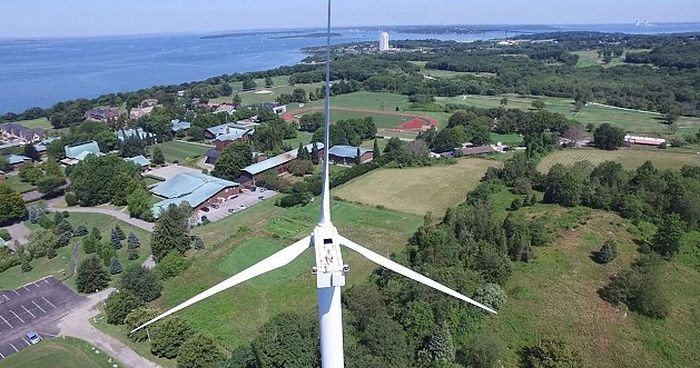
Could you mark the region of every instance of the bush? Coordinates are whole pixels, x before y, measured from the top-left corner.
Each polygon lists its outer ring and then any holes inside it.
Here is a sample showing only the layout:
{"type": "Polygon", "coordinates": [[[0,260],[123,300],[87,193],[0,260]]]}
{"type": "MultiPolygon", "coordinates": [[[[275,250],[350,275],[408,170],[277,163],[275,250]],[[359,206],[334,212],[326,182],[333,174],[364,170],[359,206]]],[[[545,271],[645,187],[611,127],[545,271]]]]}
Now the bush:
{"type": "Polygon", "coordinates": [[[669,302],[664,293],[664,287],[661,278],[661,261],[657,256],[649,255],[644,256],[634,263],[630,269],[622,272],[619,276],[611,278],[611,282],[599,292],[603,299],[613,304],[618,304],[622,303],[627,305],[629,309],[652,318],[663,319],[669,314],[669,302]]]}
{"type": "Polygon", "coordinates": [[[96,252],[97,250],[98,240],[91,234],[83,239],[82,242],[83,251],[87,254],[92,254],[96,252]]]}
{"type": "Polygon", "coordinates": [[[154,272],[161,280],[165,280],[174,277],[178,275],[188,268],[191,262],[178,252],[173,252],[168,253],[160,262],[158,262],[154,270],[154,272]]]}
{"type": "Polygon", "coordinates": [[[31,259],[31,257],[27,256],[22,256],[21,259],[21,271],[24,273],[30,272],[33,268],[30,263],[31,259]]]}
{"type": "Polygon", "coordinates": [[[76,194],[73,192],[68,192],[65,194],[65,198],[66,204],[70,207],[72,207],[78,205],[78,200],[76,194]]]}
{"type": "Polygon", "coordinates": [[[583,367],[583,364],[577,351],[573,350],[568,344],[560,340],[548,339],[542,339],[534,346],[525,349],[523,353],[523,361],[526,368],[574,368],[583,367]]]}
{"type": "Polygon", "coordinates": [[[119,288],[133,292],[137,296],[147,302],[153,301],[159,297],[162,290],[162,286],[156,276],[149,270],[140,266],[133,266],[128,268],[121,276],[119,282],[119,288]]]}
{"type": "Polygon", "coordinates": [[[134,248],[131,248],[127,249],[127,256],[129,260],[135,260],[139,258],[138,250],[134,248]]]}
{"type": "Polygon", "coordinates": [[[131,340],[137,342],[148,340],[148,333],[146,329],[142,329],[138,331],[132,332],[131,331],[147,322],[159,314],[156,310],[141,306],[143,307],[137,307],[127,314],[123,321],[127,331],[127,337],[131,340]]]}
{"type": "Polygon", "coordinates": [[[276,205],[283,208],[293,207],[299,205],[304,205],[310,202],[311,196],[307,193],[297,193],[293,194],[289,194],[277,200],[276,205]]]}
{"type": "Polygon", "coordinates": [[[74,236],[79,237],[80,237],[84,236],[88,234],[88,230],[85,224],[79,224],[76,229],[74,235],[74,236]]]}
{"type": "Polygon", "coordinates": [[[0,229],[0,238],[3,240],[8,241],[12,239],[12,238],[8,230],[4,229],[0,229]]]}
{"type": "Polygon", "coordinates": [[[203,240],[198,236],[192,236],[192,242],[193,246],[195,249],[200,250],[204,249],[205,245],[203,240]]]}
{"type": "Polygon", "coordinates": [[[143,301],[129,291],[121,290],[108,295],[110,296],[105,301],[105,313],[107,317],[107,322],[111,324],[118,325],[123,324],[126,317],[133,310],[144,305],[143,301]]]}
{"type": "Polygon", "coordinates": [[[200,334],[195,334],[185,341],[180,348],[177,363],[177,368],[214,368],[219,366],[226,358],[221,347],[217,346],[215,340],[210,337],[200,334]]]}
{"type": "Polygon", "coordinates": [[[503,368],[503,359],[505,352],[505,348],[500,340],[496,337],[492,335],[477,335],[461,350],[458,351],[456,361],[466,367],[479,368],[503,368]]]}
{"type": "Polygon", "coordinates": [[[597,262],[605,264],[610,262],[617,257],[617,248],[615,240],[611,239],[607,239],[599,251],[595,254],[595,258],[597,262]]]}
{"type": "Polygon", "coordinates": [[[92,256],[80,262],[77,269],[76,282],[76,287],[79,293],[91,293],[104,288],[107,287],[110,278],[107,272],[102,265],[97,257],[92,256]]]}
{"type": "Polygon", "coordinates": [[[516,198],[511,202],[510,209],[512,211],[516,211],[522,207],[523,207],[524,203],[522,198],[516,198]]]}
{"type": "Polygon", "coordinates": [[[151,343],[151,353],[159,357],[173,359],[178,356],[180,348],[185,341],[189,339],[193,332],[186,322],[176,316],[165,320],[155,325],[150,329],[151,343]]]}
{"type": "Polygon", "coordinates": [[[474,296],[474,300],[491,307],[497,310],[501,308],[506,302],[507,298],[505,291],[497,284],[492,283],[488,283],[477,290],[474,296]]]}

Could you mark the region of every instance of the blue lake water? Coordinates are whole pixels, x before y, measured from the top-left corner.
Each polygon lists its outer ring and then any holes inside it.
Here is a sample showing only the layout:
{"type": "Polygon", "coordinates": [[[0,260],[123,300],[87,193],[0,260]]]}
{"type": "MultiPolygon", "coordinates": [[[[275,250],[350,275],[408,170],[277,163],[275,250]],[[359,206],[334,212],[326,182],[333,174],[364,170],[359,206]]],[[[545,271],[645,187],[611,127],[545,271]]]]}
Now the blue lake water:
{"type": "MultiPolygon", "coordinates": [[[[226,73],[263,70],[283,65],[295,64],[306,56],[300,50],[305,47],[323,45],[324,38],[273,39],[270,35],[262,34],[213,39],[201,39],[199,34],[182,35],[132,36],[88,38],[23,40],[0,40],[0,114],[10,111],[19,112],[34,106],[47,107],[63,100],[83,97],[93,98],[106,93],[135,90],[152,86],[199,80],[226,73]]],[[[640,27],[629,25],[589,25],[555,26],[563,30],[573,30],[640,33],[690,32],[700,30],[700,23],[687,23],[640,27]]],[[[504,37],[502,32],[487,32],[480,34],[459,35],[447,34],[436,35],[401,33],[392,32],[391,39],[451,39],[459,41],[469,41],[504,37]]],[[[379,32],[364,30],[339,30],[342,36],[333,38],[333,43],[377,40],[379,32]]]]}

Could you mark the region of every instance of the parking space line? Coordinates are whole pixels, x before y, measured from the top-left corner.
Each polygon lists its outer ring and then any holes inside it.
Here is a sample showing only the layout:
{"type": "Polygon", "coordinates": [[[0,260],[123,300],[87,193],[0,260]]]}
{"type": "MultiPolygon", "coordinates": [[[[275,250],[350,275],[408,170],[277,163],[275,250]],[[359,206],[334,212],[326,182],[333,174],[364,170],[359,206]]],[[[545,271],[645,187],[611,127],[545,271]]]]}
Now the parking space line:
{"type": "Polygon", "coordinates": [[[20,351],[11,343],[8,344],[16,351],[14,352],[16,352],[20,351]]]}
{"type": "Polygon", "coordinates": [[[22,286],[22,288],[23,288],[27,291],[29,292],[30,291],[26,286],[22,286]]]}
{"type": "Polygon", "coordinates": [[[13,290],[14,293],[18,296],[20,296],[19,292],[17,290],[13,290]]]}
{"type": "Polygon", "coordinates": [[[28,345],[26,346],[31,346],[31,343],[28,341],[23,337],[22,340],[28,345]]]}
{"type": "Polygon", "coordinates": [[[10,328],[14,328],[5,318],[0,315],[0,319],[2,319],[10,328]]]}
{"type": "Polygon", "coordinates": [[[25,323],[25,321],[16,314],[13,310],[9,309],[8,309],[13,315],[23,323],[25,323]]]}
{"type": "Polygon", "coordinates": [[[44,313],[46,314],[46,311],[33,300],[32,299],[32,303],[44,313]]]}
{"type": "Polygon", "coordinates": [[[52,307],[55,309],[56,309],[56,306],[53,304],[48,300],[44,297],[42,296],[41,298],[46,302],[52,307]]]}
{"type": "Polygon", "coordinates": [[[50,281],[49,283],[48,278],[46,278],[42,280],[47,284],[50,284],[50,281]]]}
{"type": "Polygon", "coordinates": [[[38,288],[40,288],[39,284],[37,283],[32,284],[34,285],[38,288]]]}
{"type": "Polygon", "coordinates": [[[3,359],[5,359],[5,357],[0,351],[0,357],[3,359]]]}
{"type": "Polygon", "coordinates": [[[23,305],[20,306],[25,310],[25,311],[31,315],[33,319],[36,319],[36,316],[28,309],[23,305]]]}

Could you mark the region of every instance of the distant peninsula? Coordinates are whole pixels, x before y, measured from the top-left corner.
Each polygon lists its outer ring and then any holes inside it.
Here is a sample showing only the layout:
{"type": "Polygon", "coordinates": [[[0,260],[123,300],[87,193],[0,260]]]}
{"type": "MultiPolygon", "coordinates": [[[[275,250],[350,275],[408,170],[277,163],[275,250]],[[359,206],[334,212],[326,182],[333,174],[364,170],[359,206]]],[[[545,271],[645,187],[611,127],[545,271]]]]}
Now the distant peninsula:
{"type": "MultiPolygon", "coordinates": [[[[328,33],[324,32],[317,32],[315,33],[311,33],[299,35],[292,35],[278,36],[270,37],[270,39],[288,39],[309,38],[319,38],[326,37],[328,33]]],[[[335,33],[333,32],[329,34],[332,37],[339,37],[343,35],[340,33],[335,33]]]]}

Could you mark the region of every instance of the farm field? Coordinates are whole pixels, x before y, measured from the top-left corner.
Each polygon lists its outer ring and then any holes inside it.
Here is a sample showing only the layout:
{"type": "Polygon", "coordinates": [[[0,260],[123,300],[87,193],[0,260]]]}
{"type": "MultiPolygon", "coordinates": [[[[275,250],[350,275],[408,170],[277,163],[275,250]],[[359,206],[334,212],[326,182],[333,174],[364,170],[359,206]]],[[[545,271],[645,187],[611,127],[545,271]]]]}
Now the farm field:
{"type": "Polygon", "coordinates": [[[176,161],[183,164],[193,165],[197,159],[201,158],[207,151],[210,147],[199,144],[173,140],[155,145],[160,148],[165,158],[165,161],[171,163],[176,161]]]}
{"type": "Polygon", "coordinates": [[[595,149],[568,149],[553,152],[543,158],[536,168],[541,172],[547,173],[551,167],[558,163],[560,164],[569,165],[579,161],[588,161],[595,165],[607,161],[615,161],[621,163],[626,169],[631,170],[639,166],[649,159],[657,168],[666,169],[678,169],[685,165],[700,165],[700,155],[689,153],[685,153],[669,152],[660,150],[644,149],[622,149],[614,151],[607,151],[595,149]]]}
{"type": "Polygon", "coordinates": [[[445,165],[420,168],[394,169],[385,168],[376,170],[351,181],[334,191],[334,195],[348,201],[364,203],[373,206],[383,206],[390,209],[422,216],[430,210],[435,217],[441,218],[444,214],[446,209],[464,201],[467,193],[475,187],[486,171],[488,167],[500,167],[501,163],[493,160],[475,159],[460,159],[455,165],[445,165]]]}
{"type": "Polygon", "coordinates": [[[70,337],[58,337],[44,340],[37,345],[24,349],[17,353],[10,356],[6,359],[2,360],[2,367],[9,368],[61,368],[96,367],[111,368],[122,365],[113,358],[100,350],[98,355],[95,348],[87,342],[82,340],[70,337]]]}
{"type": "MultiPolygon", "coordinates": [[[[194,228],[192,232],[202,237],[206,245],[204,251],[193,251],[193,264],[181,275],[164,283],[163,296],[155,303],[162,309],[175,305],[269,255],[284,246],[310,233],[317,220],[320,201],[315,201],[305,207],[284,209],[277,207],[270,201],[265,201],[243,212],[214,223],[194,228]]],[[[308,252],[283,269],[274,271],[255,280],[222,293],[180,313],[181,317],[219,340],[229,349],[251,340],[271,315],[287,311],[314,310],[316,303],[316,289],[310,270],[314,254],[308,252]]],[[[385,255],[401,250],[410,236],[422,223],[422,218],[418,216],[347,203],[335,201],[332,203],[334,222],[339,230],[349,237],[385,255]]],[[[359,281],[364,281],[375,268],[370,262],[348,251],[343,260],[352,266],[348,278],[348,286],[359,281]]]]}
{"type": "MultiPolygon", "coordinates": [[[[574,112],[573,100],[561,98],[506,95],[508,99],[508,108],[517,108],[525,110],[531,109],[531,104],[534,99],[540,99],[544,101],[547,110],[564,114],[567,118],[574,119],[584,124],[592,123],[597,125],[606,122],[631,132],[642,134],[653,134],[663,136],[673,135],[669,128],[661,119],[661,115],[654,112],[648,112],[628,110],[597,104],[590,104],[578,112],[574,112]]],[[[438,102],[445,103],[464,104],[482,108],[494,108],[500,106],[500,100],[505,96],[490,96],[468,95],[465,97],[437,98],[438,102]]],[[[700,118],[680,117],[677,122],[678,134],[684,134],[695,133],[700,127],[700,118]]]]}
{"type": "MultiPolygon", "coordinates": [[[[599,59],[597,50],[583,50],[581,51],[573,51],[572,54],[578,55],[579,59],[576,67],[581,68],[593,66],[597,66],[610,67],[625,64],[621,57],[614,57],[609,64],[605,65],[601,57],[599,59]]],[[[627,64],[630,65],[638,65],[636,64],[627,64]]]]}
{"type": "Polygon", "coordinates": [[[697,331],[700,326],[700,317],[697,313],[697,300],[700,296],[700,288],[697,282],[700,272],[696,251],[692,249],[700,239],[700,233],[695,232],[685,236],[683,249],[677,260],[664,266],[663,279],[671,306],[670,316],[664,320],[655,320],[614,306],[602,300],[596,292],[606,284],[610,276],[628,267],[640,254],[634,241],[635,225],[617,215],[600,211],[583,211],[579,208],[569,209],[539,204],[525,212],[546,219],[548,226],[560,227],[560,235],[551,245],[536,248],[534,261],[529,264],[517,262],[513,273],[504,286],[509,299],[497,316],[485,320],[480,330],[492,334],[509,348],[504,366],[518,366],[520,351],[544,336],[566,340],[581,353],[584,367],[695,367],[698,357],[697,331]],[[590,259],[591,252],[598,250],[603,242],[611,237],[620,242],[618,248],[619,256],[609,264],[597,264],[590,259]],[[566,230],[557,225],[566,216],[578,221],[574,228],[566,230]]]}

